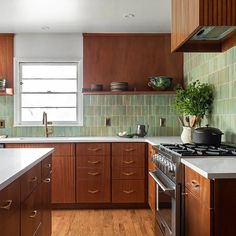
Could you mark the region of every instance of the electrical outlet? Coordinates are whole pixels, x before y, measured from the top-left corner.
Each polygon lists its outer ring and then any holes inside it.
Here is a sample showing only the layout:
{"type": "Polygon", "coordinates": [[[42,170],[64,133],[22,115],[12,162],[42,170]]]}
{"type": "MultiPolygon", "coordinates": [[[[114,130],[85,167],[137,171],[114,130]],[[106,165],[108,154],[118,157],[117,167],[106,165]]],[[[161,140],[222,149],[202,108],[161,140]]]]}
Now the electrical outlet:
{"type": "Polygon", "coordinates": [[[0,120],[0,128],[5,128],[5,120],[0,120]]]}
{"type": "Polygon", "coordinates": [[[105,121],[105,126],[111,126],[111,118],[106,118],[105,121]]]}
{"type": "Polygon", "coordinates": [[[160,118],[159,122],[161,123],[159,123],[160,127],[165,127],[165,125],[166,119],[164,118],[160,118]]]}

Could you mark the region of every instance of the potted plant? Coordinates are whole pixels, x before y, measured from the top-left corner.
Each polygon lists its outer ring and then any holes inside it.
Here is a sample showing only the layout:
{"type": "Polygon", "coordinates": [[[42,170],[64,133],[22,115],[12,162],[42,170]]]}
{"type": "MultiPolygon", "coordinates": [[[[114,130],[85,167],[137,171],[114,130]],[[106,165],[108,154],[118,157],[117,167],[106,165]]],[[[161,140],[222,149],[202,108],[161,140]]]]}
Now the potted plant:
{"type": "Polygon", "coordinates": [[[196,125],[198,123],[200,123],[205,114],[211,112],[212,105],[214,97],[213,96],[213,88],[210,84],[206,83],[201,83],[198,79],[196,81],[187,85],[185,89],[179,88],[176,89],[176,96],[173,104],[173,108],[179,115],[179,119],[183,127],[183,132],[181,136],[183,142],[187,142],[190,141],[192,130],[196,125]],[[184,133],[186,135],[185,139],[189,140],[183,140],[184,133]]]}

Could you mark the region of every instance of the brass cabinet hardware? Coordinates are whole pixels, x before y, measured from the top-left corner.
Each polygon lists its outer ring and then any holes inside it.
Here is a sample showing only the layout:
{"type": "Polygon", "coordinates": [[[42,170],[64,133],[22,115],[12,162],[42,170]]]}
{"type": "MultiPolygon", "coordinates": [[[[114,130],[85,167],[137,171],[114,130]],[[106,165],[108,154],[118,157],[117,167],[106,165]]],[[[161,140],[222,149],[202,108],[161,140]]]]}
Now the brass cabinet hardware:
{"type": "Polygon", "coordinates": [[[122,172],[123,175],[130,176],[135,174],[135,172],[131,172],[127,173],[128,172],[122,172]]]}
{"type": "Polygon", "coordinates": [[[134,163],[134,161],[123,161],[124,164],[130,164],[134,163]]]}
{"type": "Polygon", "coordinates": [[[192,180],[191,182],[192,186],[196,188],[200,186],[199,184],[196,180],[192,180]]]}
{"type": "Polygon", "coordinates": [[[34,178],[33,176],[33,178],[28,181],[30,182],[36,182],[38,179],[36,175],[34,178]]]}
{"type": "Polygon", "coordinates": [[[133,193],[135,191],[133,190],[123,190],[124,193],[129,194],[133,193]]]}
{"type": "Polygon", "coordinates": [[[46,168],[48,169],[51,168],[51,164],[46,164],[45,167],[46,168]]]}
{"type": "Polygon", "coordinates": [[[97,172],[88,172],[88,175],[95,176],[99,175],[101,173],[97,172]]]}
{"type": "Polygon", "coordinates": [[[98,193],[100,191],[98,190],[88,190],[89,193],[94,194],[98,193]]]}
{"type": "Polygon", "coordinates": [[[101,148],[88,148],[88,151],[94,151],[95,152],[101,150],[101,148]]]}
{"type": "Polygon", "coordinates": [[[33,210],[35,211],[32,211],[32,215],[28,216],[31,218],[35,218],[37,215],[37,210],[33,210]]]}
{"type": "Polygon", "coordinates": [[[52,169],[49,173],[51,175],[53,173],[52,169]]]}
{"type": "Polygon", "coordinates": [[[127,152],[131,152],[136,150],[133,148],[129,148],[127,149],[123,149],[127,152]]]}
{"type": "Polygon", "coordinates": [[[45,183],[50,183],[51,181],[51,179],[49,178],[47,178],[42,181],[45,183]]]}
{"type": "Polygon", "coordinates": [[[5,205],[1,206],[0,209],[9,210],[10,210],[10,208],[12,204],[13,201],[11,200],[6,200],[5,203],[5,205]]]}
{"type": "Polygon", "coordinates": [[[100,161],[88,161],[89,164],[96,164],[100,163],[100,161]]]}
{"type": "Polygon", "coordinates": [[[182,196],[187,196],[189,194],[187,193],[181,193],[182,196]]]}

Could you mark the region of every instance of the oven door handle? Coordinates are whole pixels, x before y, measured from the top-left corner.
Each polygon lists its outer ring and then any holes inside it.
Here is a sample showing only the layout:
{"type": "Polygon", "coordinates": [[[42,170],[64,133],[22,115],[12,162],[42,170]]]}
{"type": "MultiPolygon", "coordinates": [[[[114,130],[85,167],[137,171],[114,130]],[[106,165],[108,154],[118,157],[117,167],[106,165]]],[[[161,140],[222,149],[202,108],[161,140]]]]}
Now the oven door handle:
{"type": "Polygon", "coordinates": [[[176,190],[173,188],[169,188],[164,185],[158,178],[155,174],[155,171],[151,172],[150,170],[149,173],[149,174],[155,181],[160,187],[164,192],[172,192],[176,190]]]}

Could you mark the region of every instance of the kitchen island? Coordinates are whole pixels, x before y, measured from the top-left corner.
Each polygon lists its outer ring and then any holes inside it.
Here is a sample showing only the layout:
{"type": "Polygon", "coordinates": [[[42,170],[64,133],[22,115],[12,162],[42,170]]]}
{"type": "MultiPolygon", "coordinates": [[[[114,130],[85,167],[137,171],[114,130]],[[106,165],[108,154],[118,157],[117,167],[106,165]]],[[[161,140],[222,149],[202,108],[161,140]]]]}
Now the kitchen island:
{"type": "Polygon", "coordinates": [[[15,235],[17,236],[22,235],[51,235],[51,211],[50,207],[51,199],[51,182],[50,178],[51,172],[51,155],[53,152],[53,148],[48,148],[34,149],[36,148],[24,149],[20,148],[18,149],[0,149],[0,227],[2,236],[15,235]]]}

